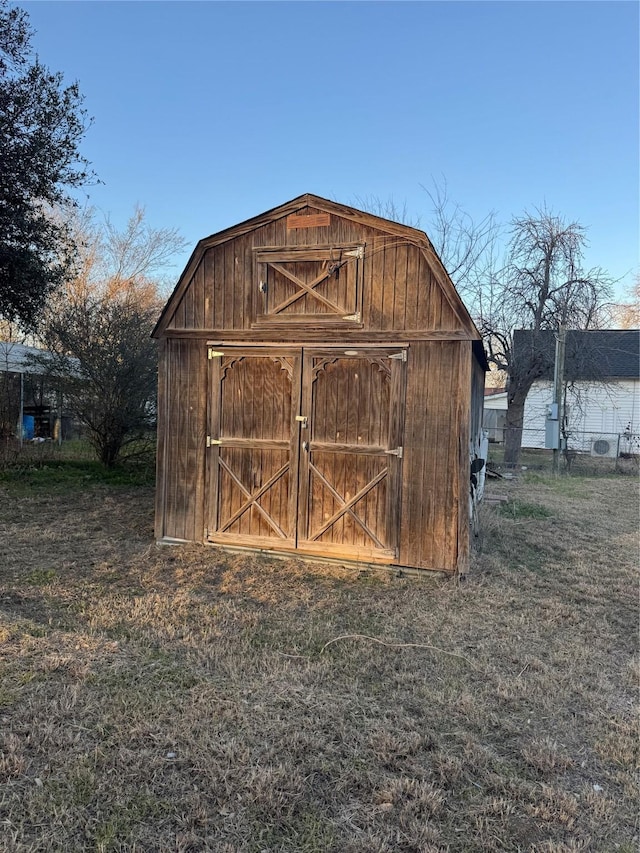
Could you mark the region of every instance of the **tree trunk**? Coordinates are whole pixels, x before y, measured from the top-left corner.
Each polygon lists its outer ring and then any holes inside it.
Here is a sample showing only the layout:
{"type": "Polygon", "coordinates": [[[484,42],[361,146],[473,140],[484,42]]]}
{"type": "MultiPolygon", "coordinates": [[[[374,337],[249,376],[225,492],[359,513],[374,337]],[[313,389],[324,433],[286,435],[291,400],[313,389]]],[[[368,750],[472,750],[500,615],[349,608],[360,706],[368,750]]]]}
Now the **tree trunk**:
{"type": "Polygon", "coordinates": [[[100,460],[106,469],[111,469],[115,467],[118,457],[119,449],[114,448],[111,446],[104,446],[100,454],[100,460]]]}
{"type": "Polygon", "coordinates": [[[524,413],[524,409],[526,398],[526,393],[516,392],[513,397],[508,396],[508,406],[506,420],[504,462],[507,465],[517,465],[519,461],[522,438],[524,413]]]}
{"type": "Polygon", "coordinates": [[[114,468],[118,462],[123,443],[124,437],[119,435],[110,433],[106,430],[102,431],[94,427],[89,439],[101,464],[108,469],[114,468]]]}

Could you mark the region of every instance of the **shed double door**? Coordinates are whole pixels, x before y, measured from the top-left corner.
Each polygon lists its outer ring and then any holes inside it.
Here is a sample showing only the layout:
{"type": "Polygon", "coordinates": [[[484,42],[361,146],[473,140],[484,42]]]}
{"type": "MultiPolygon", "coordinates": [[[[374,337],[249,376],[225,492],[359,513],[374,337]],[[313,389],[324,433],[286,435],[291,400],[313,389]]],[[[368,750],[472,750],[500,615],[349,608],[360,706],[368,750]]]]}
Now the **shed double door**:
{"type": "Polygon", "coordinates": [[[401,478],[405,351],[400,348],[374,349],[220,347],[209,349],[210,379],[208,458],[207,539],[213,542],[279,550],[297,550],[312,554],[388,562],[397,556],[401,478]]]}

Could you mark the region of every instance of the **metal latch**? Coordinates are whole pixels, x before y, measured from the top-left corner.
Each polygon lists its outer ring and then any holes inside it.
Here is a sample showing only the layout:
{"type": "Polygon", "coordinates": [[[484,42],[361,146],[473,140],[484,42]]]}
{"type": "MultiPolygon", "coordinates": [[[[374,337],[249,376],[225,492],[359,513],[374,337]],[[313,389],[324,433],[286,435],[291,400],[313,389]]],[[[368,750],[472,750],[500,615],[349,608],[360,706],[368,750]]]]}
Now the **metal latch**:
{"type": "Polygon", "coordinates": [[[301,424],[301,428],[306,429],[308,426],[308,421],[307,416],[303,416],[299,415],[295,417],[295,420],[301,424]]]}
{"type": "Polygon", "coordinates": [[[343,252],[343,257],[354,257],[362,260],[364,253],[364,246],[360,246],[355,249],[343,252]]]}
{"type": "Polygon", "coordinates": [[[222,441],[218,439],[214,439],[209,436],[207,436],[206,441],[206,446],[209,447],[216,445],[221,445],[222,441]]]}
{"type": "Polygon", "coordinates": [[[397,448],[385,451],[386,456],[387,455],[392,455],[402,459],[403,455],[403,447],[399,447],[397,448]]]}
{"type": "Polygon", "coordinates": [[[259,292],[262,293],[266,293],[268,288],[267,286],[267,282],[262,280],[259,283],[259,292]]]}

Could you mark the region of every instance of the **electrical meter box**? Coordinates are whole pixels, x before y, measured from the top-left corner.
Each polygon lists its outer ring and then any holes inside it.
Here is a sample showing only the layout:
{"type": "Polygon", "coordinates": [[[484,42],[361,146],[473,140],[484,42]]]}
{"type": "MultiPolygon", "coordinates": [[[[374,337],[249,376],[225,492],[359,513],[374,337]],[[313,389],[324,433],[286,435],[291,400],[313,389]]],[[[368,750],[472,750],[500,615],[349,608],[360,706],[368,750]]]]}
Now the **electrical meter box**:
{"type": "Polygon", "coordinates": [[[560,448],[560,435],[559,408],[558,403],[553,402],[547,405],[547,411],[545,425],[545,448],[555,450],[560,448]]]}

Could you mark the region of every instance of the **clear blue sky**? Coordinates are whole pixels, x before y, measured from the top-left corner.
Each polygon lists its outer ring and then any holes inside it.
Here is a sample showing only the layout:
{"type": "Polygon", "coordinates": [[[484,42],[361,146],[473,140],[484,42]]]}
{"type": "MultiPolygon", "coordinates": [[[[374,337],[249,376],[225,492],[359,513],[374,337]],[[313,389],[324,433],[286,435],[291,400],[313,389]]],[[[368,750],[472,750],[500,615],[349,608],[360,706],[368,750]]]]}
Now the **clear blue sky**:
{"type": "Polygon", "coordinates": [[[542,204],[589,227],[589,265],[600,265],[629,285],[639,268],[638,6],[637,2],[515,2],[65,2],[23,2],[37,33],[33,43],[43,63],[79,83],[93,122],[82,149],[104,184],[89,189],[90,202],[123,225],[137,202],[146,207],[149,221],[156,226],[178,226],[190,245],[173,270],[176,277],[197,240],[307,191],[349,204],[363,197],[393,198],[429,232],[429,199],[419,185],[445,177],[452,197],[477,218],[494,209],[503,220],[542,204]]]}

